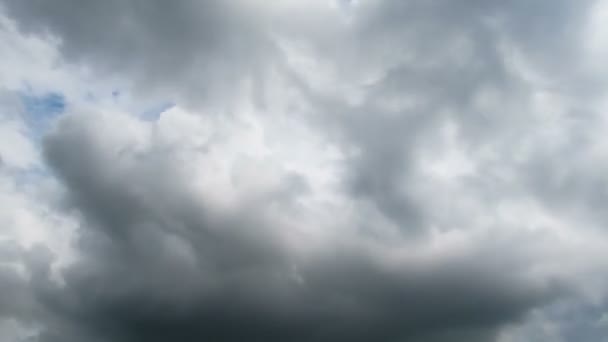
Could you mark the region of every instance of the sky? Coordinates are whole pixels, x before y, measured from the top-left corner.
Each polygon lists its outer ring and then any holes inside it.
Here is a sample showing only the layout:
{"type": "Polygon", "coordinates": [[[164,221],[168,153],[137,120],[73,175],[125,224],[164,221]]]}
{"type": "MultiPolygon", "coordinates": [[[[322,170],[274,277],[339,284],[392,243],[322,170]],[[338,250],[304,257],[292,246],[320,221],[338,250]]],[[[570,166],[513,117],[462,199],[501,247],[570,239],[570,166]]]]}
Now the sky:
{"type": "Polygon", "coordinates": [[[0,0],[0,340],[10,342],[259,342],[597,342],[608,341],[608,68],[608,0],[175,0],[0,0]]]}

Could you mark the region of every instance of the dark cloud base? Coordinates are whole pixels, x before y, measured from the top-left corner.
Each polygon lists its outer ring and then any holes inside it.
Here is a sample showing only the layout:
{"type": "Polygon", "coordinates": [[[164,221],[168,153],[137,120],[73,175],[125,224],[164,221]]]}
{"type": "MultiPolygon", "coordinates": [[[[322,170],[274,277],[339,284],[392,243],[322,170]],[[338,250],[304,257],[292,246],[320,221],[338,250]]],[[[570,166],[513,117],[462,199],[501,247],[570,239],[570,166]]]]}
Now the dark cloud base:
{"type": "Polygon", "coordinates": [[[64,117],[58,130],[46,140],[46,153],[49,163],[70,190],[70,200],[83,216],[87,226],[80,234],[80,246],[83,256],[65,274],[66,288],[48,289],[43,297],[47,313],[67,325],[42,338],[49,341],[70,340],[73,329],[114,341],[204,341],[363,341],[376,340],[397,341],[436,336],[481,336],[485,339],[502,324],[520,319],[527,310],[549,300],[561,292],[558,284],[535,288],[483,261],[465,258],[440,261],[414,269],[388,269],[360,248],[337,245],[310,260],[300,260],[272,242],[272,231],[282,227],[267,227],[241,212],[225,217],[218,216],[188,194],[186,185],[168,169],[167,174],[153,165],[171,165],[170,157],[153,150],[138,153],[133,169],[117,174],[122,155],[111,154],[109,159],[98,159],[112,143],[100,140],[105,130],[86,117],[64,117]],[[193,263],[187,263],[168,245],[167,241],[182,241],[177,246],[189,246],[193,253],[193,263]],[[244,225],[256,225],[257,232],[251,236],[243,232],[244,225]],[[292,276],[294,268],[298,273],[297,279],[292,276]]]}

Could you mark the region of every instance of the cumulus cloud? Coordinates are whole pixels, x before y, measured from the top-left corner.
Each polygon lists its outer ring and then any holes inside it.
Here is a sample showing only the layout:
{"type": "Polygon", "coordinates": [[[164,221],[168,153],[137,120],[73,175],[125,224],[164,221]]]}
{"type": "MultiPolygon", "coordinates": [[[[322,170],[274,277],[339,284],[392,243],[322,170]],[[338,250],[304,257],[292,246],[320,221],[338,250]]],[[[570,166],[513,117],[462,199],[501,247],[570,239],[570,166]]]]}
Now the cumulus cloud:
{"type": "Polygon", "coordinates": [[[1,1],[0,54],[6,61],[0,80],[0,219],[3,225],[0,253],[0,294],[0,337],[17,341],[316,341],[598,341],[606,332],[606,216],[602,209],[606,200],[605,81],[600,61],[605,53],[605,1],[307,1],[105,1],[1,1]],[[61,98],[61,109],[28,106],[33,100],[49,98],[61,98]]]}

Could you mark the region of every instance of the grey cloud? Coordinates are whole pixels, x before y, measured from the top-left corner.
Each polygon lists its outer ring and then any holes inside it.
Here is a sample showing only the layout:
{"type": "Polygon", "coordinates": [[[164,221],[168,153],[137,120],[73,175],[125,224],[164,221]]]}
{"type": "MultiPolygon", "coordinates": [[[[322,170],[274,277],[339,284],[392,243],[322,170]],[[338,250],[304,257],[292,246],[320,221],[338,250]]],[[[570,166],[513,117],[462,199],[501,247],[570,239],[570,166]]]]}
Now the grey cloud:
{"type": "MultiPolygon", "coordinates": [[[[389,1],[374,3],[362,2],[360,12],[353,11],[355,19],[352,30],[340,36],[342,40],[336,43],[333,37],[297,37],[309,42],[320,56],[329,56],[340,76],[350,81],[365,94],[362,102],[352,105],[346,97],[327,95],[324,89],[317,89],[295,73],[300,89],[317,109],[319,126],[329,128],[328,134],[346,146],[357,150],[349,162],[347,184],[354,195],[368,199],[407,233],[426,231],[434,222],[425,215],[418,199],[409,191],[415,181],[412,176],[417,167],[416,155],[425,144],[433,143],[442,124],[451,123],[456,125],[463,143],[473,156],[484,148],[493,148],[501,157],[501,167],[512,169],[521,176],[510,185],[490,184],[492,188],[533,190],[549,180],[543,175],[570,167],[555,154],[547,160],[541,145],[534,145],[529,161],[543,170],[535,171],[511,159],[531,140],[545,128],[545,123],[534,118],[540,114],[531,108],[534,92],[539,90],[553,92],[565,98],[582,98],[587,101],[598,93],[598,82],[581,63],[581,43],[585,28],[584,21],[593,2],[549,1],[528,2],[468,1],[463,4],[446,1],[389,1]],[[488,94],[495,97],[490,105],[480,106],[479,101],[488,94]],[[370,72],[379,76],[372,81],[358,81],[370,72]],[[541,176],[540,181],[528,185],[536,171],[541,176]],[[516,63],[524,63],[529,70],[520,70],[516,63]],[[527,72],[531,72],[541,79],[532,81],[527,72]]],[[[596,120],[599,113],[582,113],[574,107],[571,115],[581,122],[596,120]]],[[[583,147],[573,144],[553,153],[570,153],[583,147]]],[[[590,175],[579,177],[573,174],[576,180],[596,189],[596,185],[588,184],[590,175]]],[[[585,127],[563,133],[585,135],[585,127]]],[[[491,165],[480,164],[482,171],[494,172],[491,165]]],[[[542,201],[552,202],[554,197],[541,195],[542,201]]],[[[560,188],[561,192],[571,194],[578,190],[560,188]]]]}
{"type": "Polygon", "coordinates": [[[161,1],[154,3],[135,1],[68,1],[50,3],[45,1],[3,1],[6,10],[17,22],[24,32],[49,35],[59,40],[60,48],[67,61],[93,68],[94,75],[105,77],[109,75],[133,81],[136,87],[145,94],[156,94],[166,99],[179,98],[182,103],[217,100],[228,95],[245,75],[255,75],[268,59],[273,59],[272,46],[256,24],[258,13],[244,1],[179,1],[171,4],[161,1]]]}
{"type": "Polygon", "coordinates": [[[579,341],[590,342],[604,339],[608,330],[606,323],[606,303],[586,300],[565,300],[556,303],[541,311],[535,311],[529,320],[510,333],[513,339],[532,339],[540,341],[579,341]]]}
{"type": "Polygon", "coordinates": [[[499,326],[522,318],[528,310],[551,300],[567,289],[560,279],[536,285],[517,273],[505,272],[504,263],[520,263],[509,255],[493,257],[491,247],[468,254],[391,269],[363,248],[347,240],[304,260],[281,247],[274,233],[283,229],[275,223],[263,221],[247,212],[246,207],[226,216],[205,208],[204,202],[188,192],[187,184],[173,174],[180,167],[155,146],[136,152],[115,148],[117,143],[107,140],[108,127],[95,124],[94,116],[74,115],[63,118],[55,132],[46,140],[45,149],[49,163],[68,188],[71,203],[83,216],[85,227],[79,232],[79,260],[64,273],[66,287],[42,291],[42,304],[57,323],[50,325],[41,337],[42,341],[76,340],[149,341],[213,339],[226,341],[259,340],[303,341],[434,340],[490,340],[499,326]],[[120,172],[125,158],[132,167],[120,172]]]}
{"type": "MultiPolygon", "coordinates": [[[[3,290],[0,296],[0,322],[13,321],[27,329],[37,328],[40,323],[40,318],[44,316],[45,307],[39,306],[37,288],[47,286],[50,282],[50,266],[53,259],[52,254],[47,248],[40,246],[34,246],[28,249],[19,247],[12,241],[0,241],[0,286],[3,290]]],[[[4,332],[0,328],[0,336],[5,337],[4,332]]]]}
{"type": "MultiPolygon", "coordinates": [[[[538,201],[558,218],[566,208],[575,208],[583,218],[595,220],[604,201],[603,177],[583,164],[579,169],[567,156],[588,148],[575,137],[547,152],[537,134],[544,131],[542,115],[533,109],[535,90],[556,92],[564,98],[593,97],[582,91],[598,85],[579,63],[579,48],[583,19],[591,1],[528,1],[412,1],[352,2],[351,25],[346,28],[328,18],[318,18],[318,27],[305,27],[300,18],[259,19],[254,9],[237,2],[81,2],[3,1],[7,11],[26,32],[48,32],[60,38],[63,56],[105,72],[126,76],[149,90],[177,94],[187,101],[216,95],[227,100],[236,81],[250,75],[262,78],[267,63],[274,63],[311,109],[308,116],[296,118],[322,134],[346,154],[343,195],[368,202],[400,229],[399,239],[423,246],[434,230],[473,230],[478,212],[449,212],[456,206],[442,205],[443,197],[455,196],[449,203],[475,197],[479,212],[491,213],[505,201],[538,201]],[[420,153],[439,145],[441,126],[453,122],[466,153],[478,162],[478,174],[463,180],[461,193],[449,193],[423,174],[420,153]],[[307,81],[301,70],[290,67],[269,33],[308,44],[315,59],[330,64],[337,83],[345,82],[364,95],[358,104],[307,81]],[[515,65],[517,54],[544,82],[531,81],[515,65]],[[434,191],[432,199],[415,191],[424,182],[434,191]],[[551,177],[566,169],[565,182],[551,183],[551,177]],[[525,160],[516,159],[524,150],[525,160]]],[[[463,253],[440,255],[435,260],[390,267],[368,247],[347,234],[311,256],[302,257],[281,241],[283,224],[261,215],[271,203],[280,203],[285,211],[299,211],[295,199],[310,190],[305,178],[289,175],[280,180],[281,188],[261,201],[248,201],[226,214],[209,205],[212,197],[194,192],[174,148],[155,140],[148,146],[117,142],[113,131],[123,132],[120,120],[100,124],[96,115],[68,114],[44,142],[44,152],[49,166],[66,187],[69,206],[81,217],[76,262],[64,271],[65,287],[46,283],[44,267],[36,272],[41,277],[35,290],[38,319],[46,325],[40,341],[246,341],[496,341],[503,326],[525,321],[529,312],[576,293],[577,281],[531,272],[546,261],[534,234],[509,238],[510,224],[489,224],[494,237],[477,239],[463,253]]],[[[348,224],[379,229],[373,218],[364,217],[348,224]]],[[[400,241],[378,241],[386,251],[400,241]]],[[[592,123],[572,130],[585,136],[592,123]]],[[[20,301],[15,301],[8,312],[18,311],[20,301]]],[[[272,96],[257,88],[256,97],[272,96]]],[[[583,116],[593,118],[599,114],[581,111],[583,116]]],[[[11,284],[11,273],[0,278],[11,284]]],[[[578,326],[566,336],[580,334],[578,326]]]]}

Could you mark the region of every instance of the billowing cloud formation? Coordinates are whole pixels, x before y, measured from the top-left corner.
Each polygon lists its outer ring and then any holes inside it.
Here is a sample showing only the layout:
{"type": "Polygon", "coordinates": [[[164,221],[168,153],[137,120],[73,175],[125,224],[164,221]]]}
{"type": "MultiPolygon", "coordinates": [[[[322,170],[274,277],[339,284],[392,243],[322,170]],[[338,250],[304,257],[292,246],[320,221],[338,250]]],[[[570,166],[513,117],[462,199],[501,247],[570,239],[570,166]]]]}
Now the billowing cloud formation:
{"type": "Polygon", "coordinates": [[[601,62],[606,54],[606,1],[307,1],[86,1],[2,1],[1,56],[14,65],[0,77],[0,197],[3,240],[0,249],[0,323],[0,337],[17,341],[61,342],[210,341],[597,341],[607,334],[605,203],[607,199],[605,88],[607,77],[601,62]],[[61,108],[29,108],[33,100],[50,98],[61,98],[61,108]],[[22,59],[36,51],[46,56],[22,66],[22,59]]]}

